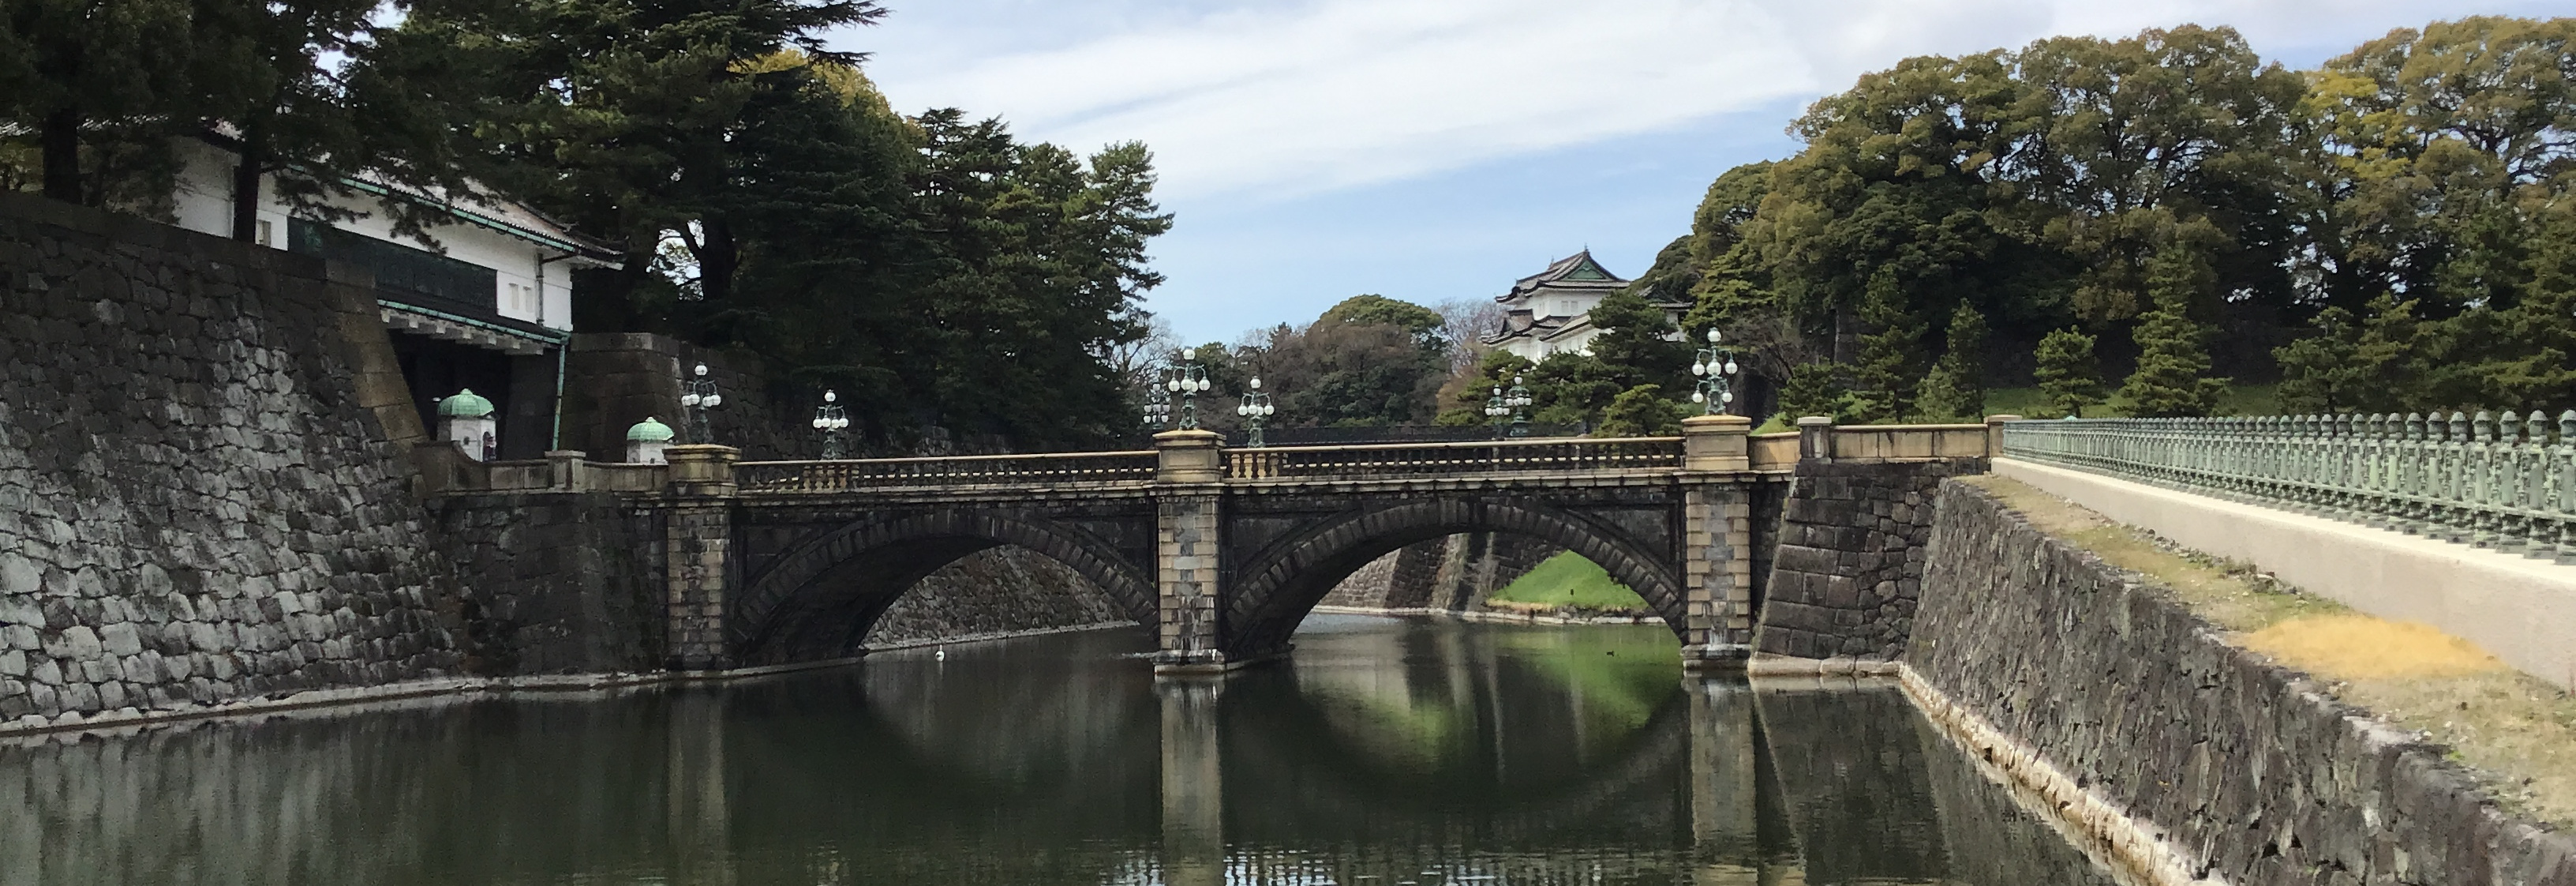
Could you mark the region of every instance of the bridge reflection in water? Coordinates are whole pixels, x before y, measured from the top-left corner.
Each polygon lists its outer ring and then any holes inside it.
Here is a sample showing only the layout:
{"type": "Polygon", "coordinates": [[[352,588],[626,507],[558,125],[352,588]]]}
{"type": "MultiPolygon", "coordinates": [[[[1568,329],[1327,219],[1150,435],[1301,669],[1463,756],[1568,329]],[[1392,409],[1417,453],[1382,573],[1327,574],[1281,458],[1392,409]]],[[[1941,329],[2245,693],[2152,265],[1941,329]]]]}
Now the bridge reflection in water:
{"type": "Polygon", "coordinates": [[[1516,883],[2112,883],[1984,780],[1890,691],[1790,691],[1684,676],[1662,627],[1529,627],[1317,617],[1291,666],[1203,680],[1152,680],[1142,632],[1092,633],[884,655],[854,669],[604,700],[519,700],[328,715],[1,748],[0,885],[66,883],[956,883],[1377,884],[1516,883]]]}

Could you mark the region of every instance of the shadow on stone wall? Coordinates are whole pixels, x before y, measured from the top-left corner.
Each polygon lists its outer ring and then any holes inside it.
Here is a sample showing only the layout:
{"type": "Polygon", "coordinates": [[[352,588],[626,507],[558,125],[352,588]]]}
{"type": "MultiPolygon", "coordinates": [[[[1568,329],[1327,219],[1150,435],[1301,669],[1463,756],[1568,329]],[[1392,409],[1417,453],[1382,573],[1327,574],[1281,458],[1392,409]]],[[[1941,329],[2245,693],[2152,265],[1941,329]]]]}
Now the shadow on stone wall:
{"type": "Polygon", "coordinates": [[[976,636],[1134,623],[1101,588],[1053,559],[1026,548],[1006,545],[970,554],[932,573],[896,600],[870,630],[863,642],[872,646],[976,636]]]}

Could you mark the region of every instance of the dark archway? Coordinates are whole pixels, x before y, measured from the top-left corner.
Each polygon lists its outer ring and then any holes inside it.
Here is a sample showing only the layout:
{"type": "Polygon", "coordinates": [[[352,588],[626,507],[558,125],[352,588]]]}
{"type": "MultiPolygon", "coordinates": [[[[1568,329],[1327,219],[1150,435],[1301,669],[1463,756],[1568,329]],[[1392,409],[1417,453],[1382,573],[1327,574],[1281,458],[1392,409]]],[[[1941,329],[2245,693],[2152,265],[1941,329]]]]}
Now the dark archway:
{"type": "Polygon", "coordinates": [[[1029,549],[1067,566],[1102,590],[1132,618],[1151,624],[1157,608],[1148,571],[1123,559],[1115,547],[1078,528],[1037,516],[992,510],[942,509],[892,514],[855,521],[797,546],[747,581],[728,618],[729,638],[739,662],[752,665],[835,658],[855,654],[869,629],[896,599],[937,569],[977,551],[1008,544],[1029,549]]]}
{"type": "Polygon", "coordinates": [[[1223,644],[1230,659],[1284,652],[1290,636],[1305,616],[1336,584],[1372,560],[1404,546],[1456,533],[1485,531],[1528,535],[1568,549],[1592,561],[1640,595],[1680,637],[1685,631],[1685,609],[1679,577],[1668,562],[1671,539],[1638,539],[1601,519],[1524,499],[1462,497],[1409,501],[1355,509],[1315,523],[1238,562],[1225,616],[1223,644]]]}

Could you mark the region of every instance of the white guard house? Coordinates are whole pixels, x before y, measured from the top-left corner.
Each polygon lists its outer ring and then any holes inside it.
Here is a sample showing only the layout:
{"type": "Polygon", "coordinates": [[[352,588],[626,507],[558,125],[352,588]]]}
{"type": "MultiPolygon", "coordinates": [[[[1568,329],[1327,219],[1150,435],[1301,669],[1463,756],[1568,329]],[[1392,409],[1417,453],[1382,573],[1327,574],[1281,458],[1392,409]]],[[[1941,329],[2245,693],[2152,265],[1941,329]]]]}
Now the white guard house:
{"type": "MultiPolygon", "coordinates": [[[[379,306],[425,429],[440,427],[439,403],[469,387],[491,402],[498,425],[496,455],[506,459],[536,458],[555,446],[565,347],[573,330],[573,270],[612,267],[619,265],[618,253],[516,204],[454,207],[451,221],[429,230],[444,254],[418,240],[395,237],[381,200],[409,199],[382,185],[357,179],[344,182],[359,193],[343,202],[364,216],[336,223],[295,217],[276,194],[274,173],[263,184],[255,238],[260,245],[316,256],[373,274],[379,306]]],[[[176,224],[193,231],[231,237],[234,153],[203,141],[183,138],[177,144],[182,161],[174,196],[176,224]]]]}
{"type": "MultiPolygon", "coordinates": [[[[1606,296],[1624,289],[1630,281],[1613,274],[1597,262],[1587,250],[1554,262],[1539,273],[1516,281],[1508,292],[1494,299],[1505,306],[1506,315],[1500,328],[1484,336],[1483,343],[1535,362],[1560,351],[1583,351],[1600,330],[1592,325],[1588,312],[1606,296]]],[[[1659,303],[1676,323],[1690,306],[1685,303],[1659,303]]]]}

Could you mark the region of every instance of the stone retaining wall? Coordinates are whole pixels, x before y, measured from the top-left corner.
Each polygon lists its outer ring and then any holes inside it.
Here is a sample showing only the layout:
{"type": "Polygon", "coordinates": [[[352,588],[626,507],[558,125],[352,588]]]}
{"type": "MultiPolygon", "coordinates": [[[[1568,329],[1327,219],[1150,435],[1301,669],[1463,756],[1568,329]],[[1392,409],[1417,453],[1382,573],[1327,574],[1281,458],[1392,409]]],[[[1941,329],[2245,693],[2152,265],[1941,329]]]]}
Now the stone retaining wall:
{"type": "Polygon", "coordinates": [[[439,676],[456,670],[463,659],[437,607],[449,595],[398,455],[361,389],[361,357],[344,330],[371,330],[384,348],[368,289],[331,283],[321,261],[31,197],[0,194],[0,724],[29,727],[121,710],[176,712],[244,697],[439,676]]]}
{"type": "Polygon", "coordinates": [[[654,513],[629,507],[612,492],[454,496],[433,500],[428,505],[438,547],[461,580],[458,604],[469,671],[496,676],[648,671],[659,666],[664,657],[659,551],[662,530],[654,513]]]}
{"type": "Polygon", "coordinates": [[[2222,641],[2218,632],[2162,590],[2043,533],[1980,488],[1952,481],[1939,490],[1921,603],[1905,660],[1914,680],[2017,744],[2048,770],[2059,790],[2081,791],[2151,832],[2156,855],[2182,859],[2191,878],[2219,877],[2241,886],[2329,883],[2484,884],[2576,884],[2576,840],[2502,815],[2437,745],[2417,743],[2332,700],[2304,676],[2222,641]]]}
{"type": "Polygon", "coordinates": [[[1986,471],[1985,458],[1911,462],[1801,462],[1789,486],[1771,562],[1756,644],[1758,652],[1806,658],[1859,657],[1893,659],[1905,651],[1920,592],[1925,550],[1935,515],[1931,504],[1943,478],[1986,471]]]}

